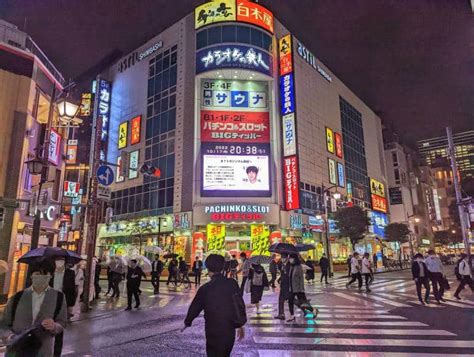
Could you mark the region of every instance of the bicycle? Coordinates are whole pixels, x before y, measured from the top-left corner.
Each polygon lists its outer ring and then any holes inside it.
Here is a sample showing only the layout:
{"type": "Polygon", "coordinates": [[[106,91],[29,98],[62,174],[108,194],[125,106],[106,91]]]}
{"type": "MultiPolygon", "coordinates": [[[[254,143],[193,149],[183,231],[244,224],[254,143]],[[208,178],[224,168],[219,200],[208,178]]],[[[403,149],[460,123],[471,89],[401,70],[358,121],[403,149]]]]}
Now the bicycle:
{"type": "Polygon", "coordinates": [[[188,272],[184,273],[179,272],[177,275],[177,279],[174,282],[175,286],[178,287],[182,285],[187,289],[190,289],[192,284],[189,278],[188,272]]]}

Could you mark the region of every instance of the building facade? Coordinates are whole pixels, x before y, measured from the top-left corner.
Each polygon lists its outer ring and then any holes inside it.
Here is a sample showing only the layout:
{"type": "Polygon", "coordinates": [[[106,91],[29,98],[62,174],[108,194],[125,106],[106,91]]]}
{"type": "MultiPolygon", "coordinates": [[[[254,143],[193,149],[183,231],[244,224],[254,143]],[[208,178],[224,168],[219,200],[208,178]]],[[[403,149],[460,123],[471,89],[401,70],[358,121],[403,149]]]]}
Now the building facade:
{"type": "MultiPolygon", "coordinates": [[[[329,213],[346,201],[372,210],[375,195],[369,190],[372,178],[382,185],[375,198],[375,209],[383,215],[387,214],[385,166],[380,118],[348,88],[266,9],[257,3],[226,1],[204,3],[189,15],[124,57],[101,76],[111,84],[110,115],[106,161],[116,165],[111,204],[114,213],[113,222],[99,227],[98,250],[110,253],[134,250],[152,251],[153,246],[190,258],[211,251],[266,253],[270,243],[279,241],[308,242],[317,246],[311,255],[318,259],[325,249],[324,222],[319,217],[324,211],[324,196],[332,192],[341,193],[343,202],[328,199],[329,213]],[[159,169],[159,175],[140,173],[142,165],[159,169]]],[[[347,241],[339,238],[332,224],[328,224],[334,260],[343,262],[352,249],[347,241]]],[[[376,240],[364,242],[363,250],[376,251],[376,240]]]]}

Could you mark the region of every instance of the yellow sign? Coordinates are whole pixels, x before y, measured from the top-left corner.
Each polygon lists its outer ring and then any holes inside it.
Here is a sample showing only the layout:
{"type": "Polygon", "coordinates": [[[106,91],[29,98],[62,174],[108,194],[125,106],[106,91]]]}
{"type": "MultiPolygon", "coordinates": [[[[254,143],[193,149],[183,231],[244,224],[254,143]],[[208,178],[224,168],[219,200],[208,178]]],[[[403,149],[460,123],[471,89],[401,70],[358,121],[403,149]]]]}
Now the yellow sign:
{"type": "Polygon", "coordinates": [[[225,235],[226,231],[225,229],[225,225],[208,224],[207,227],[207,235],[208,251],[222,250],[225,246],[225,235]]]}
{"type": "Polygon", "coordinates": [[[270,256],[269,248],[270,246],[270,238],[269,240],[270,233],[268,225],[258,224],[251,224],[251,230],[252,256],[259,255],[263,255],[270,256]]]}
{"type": "Polygon", "coordinates": [[[372,178],[370,180],[370,190],[372,194],[382,197],[385,197],[385,189],[384,184],[379,181],[372,178]]]}
{"type": "Polygon", "coordinates": [[[125,148],[127,145],[128,124],[128,122],[124,122],[119,125],[118,149],[122,149],[125,148]]]}
{"type": "Polygon", "coordinates": [[[226,21],[236,21],[236,0],[216,0],[204,4],[199,6],[195,9],[195,29],[214,23],[226,21]]]}
{"type": "Polygon", "coordinates": [[[331,153],[334,153],[335,151],[334,138],[334,134],[333,130],[327,127],[326,128],[326,137],[327,151],[331,153]]]}

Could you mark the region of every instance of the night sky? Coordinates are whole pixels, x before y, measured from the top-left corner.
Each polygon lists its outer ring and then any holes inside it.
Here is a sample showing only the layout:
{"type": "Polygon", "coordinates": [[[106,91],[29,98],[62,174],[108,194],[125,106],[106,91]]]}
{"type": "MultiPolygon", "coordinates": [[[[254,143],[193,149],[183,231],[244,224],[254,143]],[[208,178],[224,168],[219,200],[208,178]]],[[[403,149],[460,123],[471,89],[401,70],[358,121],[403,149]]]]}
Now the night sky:
{"type": "MultiPolygon", "coordinates": [[[[474,18],[467,0],[261,0],[261,4],[267,6],[309,49],[378,114],[386,125],[393,125],[407,143],[435,135],[444,135],[445,125],[451,125],[455,132],[474,129],[474,18]]],[[[190,12],[203,1],[181,0],[168,1],[156,0],[18,0],[0,2],[0,17],[26,30],[67,78],[74,78],[98,62],[101,58],[116,48],[125,53],[137,47],[190,12]]]]}

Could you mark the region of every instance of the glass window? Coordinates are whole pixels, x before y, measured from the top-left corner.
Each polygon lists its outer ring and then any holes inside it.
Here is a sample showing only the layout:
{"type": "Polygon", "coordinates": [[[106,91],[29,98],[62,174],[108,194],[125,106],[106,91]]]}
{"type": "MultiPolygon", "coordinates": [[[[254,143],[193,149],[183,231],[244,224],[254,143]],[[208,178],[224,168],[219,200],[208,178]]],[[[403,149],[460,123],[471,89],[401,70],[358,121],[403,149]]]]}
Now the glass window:
{"type": "Polygon", "coordinates": [[[163,58],[163,70],[165,70],[169,68],[170,64],[170,56],[168,55],[163,58]]]}
{"type": "Polygon", "coordinates": [[[173,187],[171,187],[166,189],[166,206],[173,206],[173,200],[174,196],[173,191],[173,187]]]}
{"type": "Polygon", "coordinates": [[[169,86],[171,87],[176,85],[177,81],[177,67],[176,65],[170,68],[169,77],[169,86]]]}
{"type": "Polygon", "coordinates": [[[170,84],[169,77],[169,69],[168,69],[163,72],[162,85],[162,90],[165,90],[169,88],[169,82],[170,84]]]}
{"type": "Polygon", "coordinates": [[[208,29],[208,45],[216,44],[221,42],[221,27],[219,26],[215,27],[213,27],[208,29]]]}
{"type": "Polygon", "coordinates": [[[165,206],[165,190],[159,190],[158,193],[158,208],[166,207],[165,206]]]}
{"type": "Polygon", "coordinates": [[[171,95],[169,98],[169,107],[172,108],[176,106],[176,95],[171,95]]]}
{"type": "Polygon", "coordinates": [[[161,72],[163,67],[163,63],[162,60],[158,60],[160,61],[156,61],[155,66],[155,74],[157,74],[161,72]]]}
{"type": "Polygon", "coordinates": [[[237,42],[246,43],[250,44],[250,28],[248,27],[237,26],[237,42]]]}
{"type": "Polygon", "coordinates": [[[228,42],[232,43],[236,42],[236,26],[232,25],[230,26],[226,26],[222,27],[222,41],[223,43],[228,42]]]}
{"type": "Polygon", "coordinates": [[[171,63],[171,65],[172,65],[176,64],[177,60],[177,52],[173,52],[171,55],[170,59],[171,63]]]}
{"type": "Polygon", "coordinates": [[[176,127],[176,108],[172,108],[168,113],[168,130],[170,131],[175,129],[176,127]]]}
{"type": "Polygon", "coordinates": [[[251,44],[258,47],[262,47],[263,45],[263,33],[260,31],[256,29],[251,29],[251,44]]]}
{"type": "Polygon", "coordinates": [[[271,51],[272,40],[271,36],[269,36],[265,34],[263,34],[263,41],[262,45],[263,49],[268,50],[266,51],[271,51]]]}
{"type": "Polygon", "coordinates": [[[173,177],[174,175],[174,169],[175,159],[174,155],[170,155],[167,157],[166,174],[165,178],[173,177]]]}

